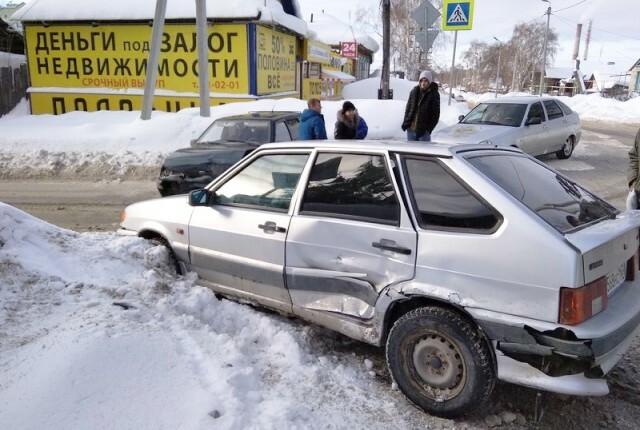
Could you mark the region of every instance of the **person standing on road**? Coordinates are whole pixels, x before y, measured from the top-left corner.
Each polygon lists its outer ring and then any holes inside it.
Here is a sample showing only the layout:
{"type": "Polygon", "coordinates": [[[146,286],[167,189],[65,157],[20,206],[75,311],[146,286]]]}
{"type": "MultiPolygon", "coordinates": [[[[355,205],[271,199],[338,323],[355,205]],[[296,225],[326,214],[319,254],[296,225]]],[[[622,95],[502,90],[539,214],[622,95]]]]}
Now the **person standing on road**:
{"type": "Polygon", "coordinates": [[[429,71],[421,71],[419,79],[419,84],[411,90],[406,106],[402,126],[402,130],[407,132],[407,141],[430,141],[432,132],[439,120],[440,112],[440,100],[437,83],[432,82],[432,73],[429,71]]]}
{"type": "Polygon", "coordinates": [[[638,181],[640,174],[639,145],[640,147],[640,128],[636,135],[634,143],[629,153],[629,164],[627,172],[628,185],[630,190],[635,190],[636,196],[635,208],[639,208],[637,198],[640,194],[640,181],[638,181]]]}
{"type": "Polygon", "coordinates": [[[304,110],[300,116],[299,137],[300,140],[327,140],[327,135],[325,125],[324,117],[321,113],[322,106],[320,100],[316,98],[310,98],[307,103],[309,108],[304,110]]]}
{"type": "Polygon", "coordinates": [[[341,110],[337,111],[337,120],[335,125],[334,134],[335,139],[364,139],[366,136],[368,131],[368,127],[364,119],[360,117],[354,104],[349,101],[345,101],[341,110]]]}

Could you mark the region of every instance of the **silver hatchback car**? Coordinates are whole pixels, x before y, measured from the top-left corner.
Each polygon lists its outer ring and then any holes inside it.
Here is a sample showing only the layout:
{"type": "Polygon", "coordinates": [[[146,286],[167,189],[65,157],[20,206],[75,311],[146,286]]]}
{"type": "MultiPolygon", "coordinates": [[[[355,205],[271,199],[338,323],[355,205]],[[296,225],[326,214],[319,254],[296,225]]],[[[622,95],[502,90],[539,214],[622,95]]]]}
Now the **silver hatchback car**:
{"type": "Polygon", "coordinates": [[[465,116],[459,116],[459,123],[450,126],[433,133],[432,138],[433,142],[454,143],[481,143],[516,147],[529,154],[535,156],[554,154],[561,159],[569,158],[580,140],[582,131],[579,115],[557,98],[545,96],[512,96],[482,101],[465,116]]]}
{"type": "Polygon", "coordinates": [[[314,141],[263,145],[204,188],[182,195],[136,203],[124,209],[119,234],[140,236],[166,244],[180,269],[197,272],[200,283],[225,296],[262,305],[310,321],[371,344],[385,347],[391,376],[409,400],[431,414],[447,417],[462,415],[486,401],[498,380],[560,393],[580,395],[603,395],[609,393],[605,377],[629,346],[640,324],[640,281],[638,271],[640,211],[621,212],[570,179],[517,149],[474,145],[440,145],[393,142],[314,141]]]}

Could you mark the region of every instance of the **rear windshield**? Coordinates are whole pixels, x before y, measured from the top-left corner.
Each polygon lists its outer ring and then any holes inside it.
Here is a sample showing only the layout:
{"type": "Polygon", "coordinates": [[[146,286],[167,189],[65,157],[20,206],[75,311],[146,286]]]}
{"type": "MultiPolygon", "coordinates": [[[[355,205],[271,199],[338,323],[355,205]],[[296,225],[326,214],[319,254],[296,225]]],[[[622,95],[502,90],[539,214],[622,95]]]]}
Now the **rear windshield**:
{"type": "Polygon", "coordinates": [[[498,185],[559,231],[565,233],[602,219],[611,218],[620,212],[617,209],[588,191],[570,179],[550,169],[540,162],[527,156],[515,154],[504,154],[502,155],[489,155],[467,156],[468,161],[498,185]]]}

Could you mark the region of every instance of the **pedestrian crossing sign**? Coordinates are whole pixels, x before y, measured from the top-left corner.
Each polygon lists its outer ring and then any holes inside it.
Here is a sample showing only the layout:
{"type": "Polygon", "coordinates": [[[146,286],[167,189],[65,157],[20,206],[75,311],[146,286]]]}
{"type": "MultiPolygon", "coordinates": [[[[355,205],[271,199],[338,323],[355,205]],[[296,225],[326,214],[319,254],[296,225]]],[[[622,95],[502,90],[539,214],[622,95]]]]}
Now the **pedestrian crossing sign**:
{"type": "Polygon", "coordinates": [[[473,0],[464,1],[456,0],[443,0],[442,9],[442,30],[472,30],[473,0]]]}

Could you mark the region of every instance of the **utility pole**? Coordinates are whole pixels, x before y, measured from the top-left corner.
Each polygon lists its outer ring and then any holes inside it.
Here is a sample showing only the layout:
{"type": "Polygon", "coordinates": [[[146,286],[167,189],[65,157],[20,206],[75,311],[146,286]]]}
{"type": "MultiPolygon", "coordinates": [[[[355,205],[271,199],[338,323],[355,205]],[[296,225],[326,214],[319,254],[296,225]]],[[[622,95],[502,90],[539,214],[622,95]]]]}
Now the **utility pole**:
{"type": "Polygon", "coordinates": [[[152,36],[147,67],[141,115],[141,120],[150,120],[153,106],[153,100],[158,72],[158,67],[161,44],[161,39],[163,31],[167,4],[167,0],[157,0],[156,3],[155,15],[152,27],[152,36]]]}
{"type": "Polygon", "coordinates": [[[390,80],[390,0],[382,0],[383,34],[383,66],[382,71],[381,94],[381,99],[390,99],[389,78],[390,80]]]}
{"type": "Polygon", "coordinates": [[[494,38],[499,44],[499,54],[498,58],[496,74],[495,87],[495,94],[494,98],[497,98],[498,92],[498,84],[499,76],[500,64],[501,54],[502,42],[498,39],[495,36],[494,38]]]}
{"type": "MultiPolygon", "coordinates": [[[[547,23],[545,35],[544,39],[543,52],[541,68],[539,95],[542,96],[544,83],[544,79],[546,66],[546,55],[549,27],[551,11],[551,6],[549,6],[546,13],[547,15],[547,23]]],[[[547,2],[550,4],[550,0],[541,0],[547,2]]]]}

